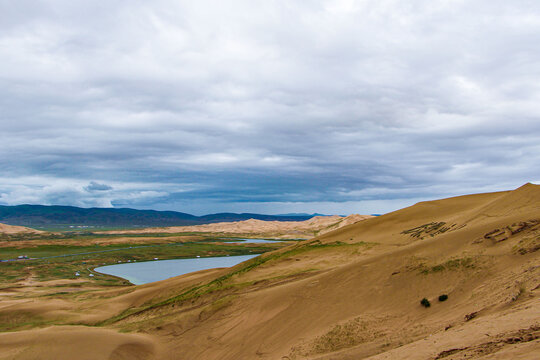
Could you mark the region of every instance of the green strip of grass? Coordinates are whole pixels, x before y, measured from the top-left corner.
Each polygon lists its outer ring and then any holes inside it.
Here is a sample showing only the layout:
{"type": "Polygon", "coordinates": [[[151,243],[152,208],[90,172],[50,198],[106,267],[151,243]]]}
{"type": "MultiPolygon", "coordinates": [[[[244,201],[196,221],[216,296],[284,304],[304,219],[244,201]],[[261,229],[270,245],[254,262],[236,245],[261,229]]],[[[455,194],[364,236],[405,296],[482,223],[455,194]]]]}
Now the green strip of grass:
{"type": "Polygon", "coordinates": [[[449,270],[466,269],[472,269],[477,266],[473,258],[468,257],[464,258],[452,259],[440,264],[430,267],[425,267],[420,270],[421,273],[426,275],[431,273],[435,273],[449,270]]]}

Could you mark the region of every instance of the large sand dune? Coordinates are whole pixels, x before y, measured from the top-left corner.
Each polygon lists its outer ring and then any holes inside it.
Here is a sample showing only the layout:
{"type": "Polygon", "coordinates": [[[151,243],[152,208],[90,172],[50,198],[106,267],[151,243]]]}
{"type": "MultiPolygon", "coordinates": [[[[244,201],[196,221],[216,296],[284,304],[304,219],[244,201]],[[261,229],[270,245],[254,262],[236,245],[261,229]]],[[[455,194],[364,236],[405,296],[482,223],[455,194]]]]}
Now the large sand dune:
{"type": "Polygon", "coordinates": [[[41,297],[24,304],[15,298],[7,307],[0,308],[0,318],[35,309],[52,309],[57,303],[62,314],[44,311],[39,315],[48,320],[46,328],[0,334],[0,359],[30,359],[32,354],[40,354],[40,359],[72,359],[94,354],[93,359],[467,359],[537,359],[540,349],[540,186],[527,184],[513,191],[465,196],[421,203],[392,213],[358,222],[294,245],[266,254],[230,269],[206,271],[142,286],[91,292],[56,303],[54,297],[41,297]],[[419,304],[424,296],[432,303],[428,309],[419,304]],[[66,331],[67,324],[78,324],[72,332],[66,331]],[[439,302],[438,297],[444,294],[449,298],[439,302]]]}
{"type": "Polygon", "coordinates": [[[251,219],[242,221],[213,223],[201,225],[138,229],[134,230],[108,231],[102,233],[115,234],[146,233],[176,233],[189,232],[212,233],[233,234],[249,236],[270,236],[276,238],[310,238],[316,235],[320,235],[357,222],[374,217],[371,215],[363,215],[353,214],[345,217],[336,215],[330,216],[317,216],[305,221],[270,221],[251,219]]]}

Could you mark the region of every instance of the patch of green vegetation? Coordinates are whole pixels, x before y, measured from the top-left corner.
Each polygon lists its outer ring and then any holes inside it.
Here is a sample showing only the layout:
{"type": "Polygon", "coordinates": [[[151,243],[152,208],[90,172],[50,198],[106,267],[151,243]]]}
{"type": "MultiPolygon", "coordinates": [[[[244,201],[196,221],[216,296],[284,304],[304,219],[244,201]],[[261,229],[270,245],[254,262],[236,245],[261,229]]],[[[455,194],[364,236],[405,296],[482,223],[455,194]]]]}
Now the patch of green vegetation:
{"type": "Polygon", "coordinates": [[[421,266],[421,274],[427,274],[440,272],[448,270],[467,269],[471,269],[476,268],[476,264],[473,258],[467,257],[465,258],[461,258],[453,259],[449,260],[444,263],[429,267],[421,266]]]}
{"type": "Polygon", "coordinates": [[[337,228],[342,221],[343,223],[344,218],[342,218],[337,221],[337,222],[326,227],[325,226],[325,230],[329,230],[337,228]]]}
{"type": "Polygon", "coordinates": [[[324,228],[325,229],[315,230],[313,231],[313,235],[316,236],[320,235],[321,231],[325,230],[325,232],[328,232],[334,229],[337,229],[339,225],[344,219],[344,218],[337,220],[337,222],[329,225],[324,228]]]}
{"type": "Polygon", "coordinates": [[[522,284],[519,288],[517,293],[513,296],[511,300],[514,301],[516,301],[523,296],[526,292],[526,289],[522,284]]]}
{"type": "Polygon", "coordinates": [[[134,233],[129,232],[123,233],[118,233],[110,234],[106,233],[84,232],[65,232],[58,235],[76,239],[80,239],[111,238],[126,237],[135,238],[160,238],[175,237],[196,236],[200,236],[202,237],[207,236],[211,237],[212,233],[188,232],[183,232],[171,233],[167,232],[161,233],[146,233],[148,232],[134,233]]]}
{"type": "Polygon", "coordinates": [[[45,298],[50,297],[56,297],[54,298],[61,297],[68,297],[74,294],[71,292],[65,291],[61,291],[59,292],[51,293],[38,296],[39,297],[45,298]]]}
{"type": "Polygon", "coordinates": [[[299,349],[298,355],[302,355],[302,357],[310,357],[310,355],[326,353],[338,351],[342,349],[349,348],[364,343],[372,341],[385,335],[382,331],[374,330],[371,326],[371,321],[360,318],[356,318],[344,323],[336,325],[325,334],[318,337],[313,341],[311,345],[303,349],[299,349]]]}
{"type": "Polygon", "coordinates": [[[448,299],[448,295],[447,294],[443,294],[438,297],[439,302],[442,302],[447,300],[448,299]]]}
{"type": "Polygon", "coordinates": [[[48,323],[44,319],[34,314],[28,312],[20,311],[12,311],[8,312],[0,312],[0,332],[14,331],[19,330],[23,330],[27,328],[32,328],[46,325],[48,323]]]}
{"type": "Polygon", "coordinates": [[[59,232],[43,233],[27,233],[5,234],[0,234],[0,240],[7,241],[47,240],[49,241],[58,240],[71,240],[75,241],[100,239],[107,238],[119,238],[123,237],[138,238],[170,238],[194,236],[201,237],[201,239],[207,237],[209,238],[214,237],[212,233],[189,232],[167,233],[128,233],[116,233],[112,234],[106,233],[87,231],[64,231],[59,232]]]}
{"type": "Polygon", "coordinates": [[[199,315],[199,319],[204,319],[208,318],[215,313],[231,305],[233,301],[233,300],[237,298],[237,295],[226,295],[228,296],[221,297],[204,308],[199,315]]]}
{"type": "Polygon", "coordinates": [[[0,283],[13,283],[26,277],[25,270],[25,265],[23,261],[18,261],[16,262],[6,262],[0,263],[0,283]]]}

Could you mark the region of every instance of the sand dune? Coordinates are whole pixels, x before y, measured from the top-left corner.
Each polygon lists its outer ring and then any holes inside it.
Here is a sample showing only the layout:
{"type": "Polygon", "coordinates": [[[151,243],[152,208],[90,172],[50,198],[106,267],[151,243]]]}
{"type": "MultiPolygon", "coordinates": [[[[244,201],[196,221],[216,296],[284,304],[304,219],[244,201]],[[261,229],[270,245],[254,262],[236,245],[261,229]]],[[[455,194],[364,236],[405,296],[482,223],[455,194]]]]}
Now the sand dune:
{"type": "Polygon", "coordinates": [[[37,230],[21,226],[8,225],[6,224],[0,223],[0,233],[9,234],[30,233],[42,233],[42,231],[37,230]]]}
{"type": "Polygon", "coordinates": [[[333,216],[317,216],[305,221],[267,221],[252,219],[234,222],[224,222],[200,225],[142,229],[127,231],[111,231],[103,232],[109,234],[150,233],[169,233],[192,232],[213,233],[255,235],[270,235],[277,238],[310,238],[314,236],[329,232],[342,227],[348,225],[374,217],[370,215],[362,215],[355,214],[344,217],[335,215],[333,216]]]}
{"type": "MultiPolygon", "coordinates": [[[[196,273],[144,286],[92,292],[62,303],[64,310],[77,317],[72,323],[101,326],[95,327],[76,326],[73,334],[66,334],[65,323],[55,320],[60,326],[0,334],[1,359],[28,359],[27,348],[41,352],[44,359],[72,359],[78,349],[95,349],[94,359],[140,358],[145,359],[452,359],[472,358],[493,359],[536,359],[540,348],[540,186],[527,184],[513,191],[464,196],[422,203],[388,214],[354,223],[297,244],[271,252],[229,269],[196,273]],[[422,297],[431,302],[429,309],[420,304],[422,297]],[[438,301],[439,295],[448,295],[448,300],[438,301]]],[[[24,308],[44,306],[55,299],[36,299],[24,308]]]]}

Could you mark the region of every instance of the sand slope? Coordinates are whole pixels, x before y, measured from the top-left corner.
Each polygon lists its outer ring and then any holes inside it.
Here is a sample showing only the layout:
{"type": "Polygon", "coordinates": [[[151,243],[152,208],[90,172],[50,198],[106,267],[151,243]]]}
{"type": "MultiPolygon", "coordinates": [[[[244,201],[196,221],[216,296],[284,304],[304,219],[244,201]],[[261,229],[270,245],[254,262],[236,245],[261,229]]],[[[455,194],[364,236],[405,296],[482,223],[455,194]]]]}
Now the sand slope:
{"type": "MultiPolygon", "coordinates": [[[[421,203],[389,214],[355,223],[292,246],[268,253],[227,270],[217,270],[189,275],[139,287],[93,293],[76,301],[70,311],[78,315],[77,322],[102,326],[95,328],[78,327],[82,332],[76,340],[80,348],[96,346],[95,359],[120,358],[126,355],[158,359],[426,359],[536,359],[540,347],[540,186],[527,184],[513,191],[465,196],[421,203]],[[426,309],[419,302],[425,296],[432,304],[426,309]],[[438,296],[448,294],[448,299],[440,303],[438,296]],[[100,341],[101,331],[109,341],[100,341]]],[[[46,329],[0,334],[0,347],[9,349],[4,359],[26,359],[21,349],[31,343],[33,349],[43,349],[45,359],[70,359],[74,353],[46,352],[52,342],[64,339],[63,327],[51,327],[46,329]]]]}
{"type": "Polygon", "coordinates": [[[79,359],[83,360],[106,359],[129,359],[140,360],[154,358],[156,354],[153,342],[149,336],[134,334],[121,334],[113,330],[93,328],[78,326],[64,326],[28,331],[23,331],[15,333],[5,333],[0,336],[0,359],[10,359],[14,358],[23,360],[50,359],[79,359]]]}
{"type": "Polygon", "coordinates": [[[0,233],[9,234],[30,233],[42,233],[42,231],[37,230],[21,226],[8,225],[6,224],[0,223],[0,233]]]}

